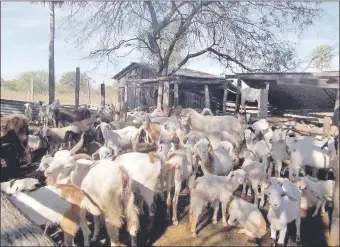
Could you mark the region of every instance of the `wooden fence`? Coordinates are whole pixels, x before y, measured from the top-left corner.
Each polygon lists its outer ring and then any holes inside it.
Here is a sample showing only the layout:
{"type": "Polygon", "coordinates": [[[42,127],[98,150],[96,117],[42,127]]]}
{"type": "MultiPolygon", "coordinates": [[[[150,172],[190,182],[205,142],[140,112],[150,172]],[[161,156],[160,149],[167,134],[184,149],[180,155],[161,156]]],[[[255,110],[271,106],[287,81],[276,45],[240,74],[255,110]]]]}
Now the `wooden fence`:
{"type": "MultiPolygon", "coordinates": [[[[36,104],[29,101],[10,100],[6,99],[1,99],[1,116],[5,116],[14,113],[19,113],[24,114],[24,105],[25,103],[29,103],[31,104],[32,112],[32,119],[35,120],[39,119],[39,115],[38,117],[39,111],[39,106],[36,104]]],[[[73,109],[76,107],[73,105],[63,105],[62,109],[63,108],[68,109],[73,109]]],[[[92,114],[93,113],[96,111],[90,110],[92,114]]]]}

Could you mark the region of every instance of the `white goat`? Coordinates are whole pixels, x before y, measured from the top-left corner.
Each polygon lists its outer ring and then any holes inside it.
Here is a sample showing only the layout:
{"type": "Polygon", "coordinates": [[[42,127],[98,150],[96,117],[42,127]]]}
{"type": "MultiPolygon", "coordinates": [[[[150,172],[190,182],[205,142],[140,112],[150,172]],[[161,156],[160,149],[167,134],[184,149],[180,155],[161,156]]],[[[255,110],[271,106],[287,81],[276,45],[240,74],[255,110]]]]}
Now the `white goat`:
{"type": "MultiPolygon", "coordinates": [[[[259,108],[261,93],[261,89],[257,89],[249,87],[246,88],[242,89],[241,90],[241,105],[243,108],[244,113],[246,113],[245,102],[253,102],[257,101],[258,106],[258,110],[259,108]]],[[[267,88],[266,89],[267,91],[267,88]]]]}
{"type": "Polygon", "coordinates": [[[25,103],[24,106],[25,107],[24,112],[25,116],[28,118],[29,124],[32,120],[32,109],[30,103],[25,103]]]}
{"type": "Polygon", "coordinates": [[[233,147],[231,143],[227,141],[221,141],[217,149],[213,150],[211,145],[209,139],[205,138],[201,138],[195,145],[193,149],[193,153],[195,158],[200,159],[201,164],[201,168],[204,175],[210,174],[219,175],[226,175],[234,168],[233,159],[233,147]]]}
{"type": "Polygon", "coordinates": [[[114,152],[112,148],[105,146],[101,146],[96,152],[92,154],[92,159],[95,160],[99,160],[97,159],[104,160],[113,160],[114,158],[114,152]]]}
{"type": "Polygon", "coordinates": [[[222,221],[224,226],[228,225],[227,224],[226,217],[226,210],[231,197],[235,190],[244,182],[245,178],[245,172],[240,169],[230,172],[228,176],[205,175],[196,179],[193,186],[191,193],[189,216],[190,229],[194,238],[196,235],[196,227],[199,217],[202,212],[204,207],[210,202],[214,210],[213,219],[213,224],[217,224],[217,213],[219,208],[219,204],[221,201],[222,209],[222,221]]]}
{"type": "Polygon", "coordinates": [[[132,180],[132,187],[133,191],[139,194],[143,198],[146,203],[148,207],[150,219],[148,227],[150,231],[153,225],[154,215],[156,208],[156,204],[154,203],[154,199],[155,195],[164,192],[164,184],[166,172],[163,166],[164,166],[163,160],[154,152],[148,153],[131,152],[120,155],[114,160],[115,164],[119,165],[125,168],[132,180]]]}
{"type": "MultiPolygon", "coordinates": [[[[132,244],[135,245],[137,231],[139,226],[138,217],[138,210],[134,204],[134,196],[132,192],[132,182],[130,177],[124,168],[112,161],[108,160],[102,160],[94,161],[81,159],[76,161],[67,150],[56,152],[53,163],[44,171],[47,176],[55,176],[57,173],[57,182],[62,183],[71,183],[77,185],[88,194],[100,209],[105,219],[108,233],[111,240],[111,246],[116,244],[118,233],[118,229],[122,224],[122,217],[125,216],[128,223],[128,230],[132,237],[132,244]],[[97,181],[102,181],[99,185],[97,181]]],[[[94,219],[94,232],[91,241],[96,241],[100,228],[100,219],[98,215],[94,219]]]]}
{"type": "MultiPolygon", "coordinates": [[[[114,161],[104,160],[99,160],[97,165],[94,166],[88,173],[84,179],[80,187],[84,190],[99,207],[105,219],[106,228],[111,241],[111,246],[117,246],[118,229],[122,226],[124,217],[126,219],[127,225],[127,230],[131,237],[131,245],[135,247],[137,234],[139,227],[139,220],[138,216],[139,212],[138,208],[134,204],[135,197],[132,191],[132,180],[125,169],[121,166],[117,165],[114,161]]],[[[100,227],[100,222],[99,217],[94,217],[94,231],[92,241],[96,240],[100,227]]]]}
{"type": "Polygon", "coordinates": [[[264,194],[259,192],[259,188],[258,190],[259,185],[261,185],[261,191],[263,191],[265,185],[266,175],[266,168],[265,164],[259,162],[259,158],[255,156],[255,154],[250,151],[248,156],[244,159],[244,161],[242,165],[242,169],[246,172],[247,176],[246,177],[245,183],[243,184],[243,188],[241,196],[244,197],[246,192],[246,184],[250,183],[255,195],[254,196],[254,205],[258,206],[258,197],[260,197],[261,201],[260,208],[263,208],[264,202],[264,194]]]}
{"type": "Polygon", "coordinates": [[[165,165],[167,174],[167,215],[170,216],[171,198],[171,189],[174,184],[175,190],[172,202],[173,209],[173,213],[172,220],[174,225],[178,225],[177,212],[177,208],[179,196],[181,188],[182,181],[187,181],[187,186],[190,190],[195,179],[198,168],[197,166],[193,164],[191,149],[186,149],[184,150],[177,150],[170,153],[167,157],[165,165]]]}
{"type": "Polygon", "coordinates": [[[326,213],[325,209],[325,205],[327,201],[333,201],[333,197],[335,188],[335,181],[331,180],[321,181],[315,181],[314,180],[306,176],[297,182],[301,191],[301,208],[306,210],[310,207],[316,206],[314,213],[312,215],[314,218],[318,213],[321,206],[321,215],[324,215],[326,213]]]}
{"type": "Polygon", "coordinates": [[[266,233],[267,229],[265,220],[262,214],[256,206],[240,198],[235,196],[231,196],[230,201],[229,207],[227,209],[230,216],[227,223],[230,225],[235,225],[234,221],[236,220],[240,225],[244,229],[242,229],[237,233],[243,233],[252,238],[256,238],[261,239],[266,233]]]}
{"type": "Polygon", "coordinates": [[[290,156],[291,161],[290,166],[299,166],[303,167],[307,165],[320,169],[321,168],[329,170],[330,168],[334,168],[330,164],[331,156],[336,153],[336,147],[335,149],[336,142],[334,138],[331,138],[326,142],[318,140],[317,138],[309,136],[299,137],[287,137],[284,139],[282,129],[276,129],[273,133],[272,141],[273,145],[273,150],[272,155],[275,162],[277,171],[280,171],[282,165],[282,161],[283,157],[290,156]],[[277,158],[276,156],[282,156],[277,158]]]}
{"type": "MultiPolygon", "coordinates": [[[[64,246],[74,246],[74,238],[80,226],[82,231],[84,240],[84,246],[89,246],[90,244],[89,239],[90,231],[87,225],[86,214],[86,210],[87,210],[94,215],[100,215],[101,213],[96,206],[92,204],[91,200],[77,187],[73,185],[59,185],[57,186],[47,186],[39,188],[33,191],[25,192],[21,192],[20,190],[16,190],[15,194],[9,195],[9,200],[15,205],[32,221],[38,225],[46,225],[55,224],[60,225],[64,233],[64,246]]],[[[13,187],[16,187],[15,182],[13,187]]]]}
{"type": "Polygon", "coordinates": [[[301,224],[300,215],[300,197],[298,189],[296,184],[293,184],[287,181],[290,185],[288,189],[284,189],[284,185],[280,186],[280,184],[270,184],[268,188],[263,191],[269,198],[270,207],[267,216],[268,221],[270,222],[271,236],[273,243],[276,241],[276,236],[278,230],[279,232],[278,244],[282,244],[283,246],[287,230],[287,224],[295,220],[296,228],[296,241],[300,243],[300,222],[301,224]],[[289,193],[286,192],[289,191],[289,193]]]}
{"type": "Polygon", "coordinates": [[[112,130],[112,129],[108,123],[102,122],[96,128],[96,129],[100,128],[104,139],[105,141],[106,146],[111,147],[114,151],[114,155],[116,156],[124,149],[129,149],[136,150],[138,140],[137,136],[138,137],[140,130],[133,126],[129,126],[122,129],[116,130],[112,130]]]}
{"type": "Polygon", "coordinates": [[[8,194],[13,194],[17,192],[23,191],[27,191],[34,190],[39,184],[39,180],[34,178],[25,178],[23,179],[11,179],[10,181],[1,183],[1,191],[2,191],[8,194]]]}
{"type": "Polygon", "coordinates": [[[243,129],[242,125],[241,120],[233,116],[204,116],[200,114],[193,109],[189,108],[181,110],[181,118],[187,122],[192,128],[192,130],[205,132],[222,131],[226,131],[233,134],[238,135],[242,135],[243,129]]]}
{"type": "Polygon", "coordinates": [[[190,133],[183,138],[183,142],[186,146],[188,142],[190,146],[191,145],[194,145],[200,138],[204,137],[208,138],[211,144],[213,149],[217,149],[219,144],[223,141],[227,141],[231,143],[233,146],[235,153],[235,159],[238,159],[238,155],[242,140],[240,136],[231,134],[229,132],[225,131],[206,132],[192,131],[190,133]]]}

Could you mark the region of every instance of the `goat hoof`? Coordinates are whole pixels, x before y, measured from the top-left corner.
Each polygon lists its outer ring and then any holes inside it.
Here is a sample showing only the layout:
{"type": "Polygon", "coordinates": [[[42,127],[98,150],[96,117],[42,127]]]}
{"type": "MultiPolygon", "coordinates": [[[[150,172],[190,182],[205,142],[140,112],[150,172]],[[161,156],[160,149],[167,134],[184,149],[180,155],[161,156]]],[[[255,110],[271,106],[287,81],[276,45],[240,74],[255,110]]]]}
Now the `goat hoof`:
{"type": "Polygon", "coordinates": [[[317,214],[315,213],[311,216],[314,218],[317,214]]]}
{"type": "Polygon", "coordinates": [[[177,221],[179,220],[173,220],[173,225],[176,225],[177,226],[179,222],[177,221]]]}
{"type": "Polygon", "coordinates": [[[217,220],[215,219],[213,220],[212,221],[212,222],[214,225],[217,224],[217,220]]]}
{"type": "Polygon", "coordinates": [[[225,228],[227,226],[227,222],[224,222],[222,223],[225,228]]]}
{"type": "Polygon", "coordinates": [[[192,235],[192,237],[197,237],[197,236],[196,232],[193,232],[192,235]]]}

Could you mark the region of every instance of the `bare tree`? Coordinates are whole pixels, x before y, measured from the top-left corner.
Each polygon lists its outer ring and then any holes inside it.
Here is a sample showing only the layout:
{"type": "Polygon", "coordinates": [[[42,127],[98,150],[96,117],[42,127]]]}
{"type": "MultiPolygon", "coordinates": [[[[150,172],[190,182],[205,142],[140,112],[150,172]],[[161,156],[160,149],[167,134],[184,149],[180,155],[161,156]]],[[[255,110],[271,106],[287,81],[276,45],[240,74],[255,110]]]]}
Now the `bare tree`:
{"type": "Polygon", "coordinates": [[[72,6],[71,12],[65,20],[63,27],[71,31],[77,46],[85,44],[92,38],[97,38],[96,47],[89,53],[89,58],[106,58],[112,61],[128,55],[135,50],[148,52],[158,68],[158,75],[169,75],[174,73],[191,59],[205,54],[217,59],[227,67],[232,69],[241,68],[247,71],[278,71],[291,70],[295,68],[295,61],[294,50],[290,42],[281,40],[278,34],[292,29],[299,34],[319,18],[321,13],[319,2],[279,1],[266,2],[260,1],[170,1],[156,2],[152,1],[130,2],[114,1],[116,2],[88,2],[72,6]],[[169,62],[176,52],[183,57],[173,69],[169,69],[169,62]]]}

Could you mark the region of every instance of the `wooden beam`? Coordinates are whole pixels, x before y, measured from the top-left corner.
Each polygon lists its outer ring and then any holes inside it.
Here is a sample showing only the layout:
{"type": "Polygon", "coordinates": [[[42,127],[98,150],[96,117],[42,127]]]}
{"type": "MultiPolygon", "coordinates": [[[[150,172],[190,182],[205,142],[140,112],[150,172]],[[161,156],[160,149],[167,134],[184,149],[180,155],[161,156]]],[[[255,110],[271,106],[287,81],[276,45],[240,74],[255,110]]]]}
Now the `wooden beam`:
{"type": "Polygon", "coordinates": [[[240,89],[241,91],[242,82],[239,78],[237,81],[237,92],[236,96],[235,109],[235,113],[239,112],[241,100],[241,93],[240,89]]]}
{"type": "Polygon", "coordinates": [[[224,90],[223,96],[222,107],[222,112],[223,110],[222,114],[225,115],[226,115],[227,102],[228,88],[228,83],[227,83],[224,88],[223,90],[224,90]]]}
{"type": "Polygon", "coordinates": [[[48,235],[44,235],[42,229],[37,225],[31,221],[14,205],[10,201],[2,191],[1,194],[1,246],[58,246],[48,235]]]}
{"type": "Polygon", "coordinates": [[[158,93],[157,104],[157,108],[161,108],[162,107],[162,103],[163,89],[163,83],[161,82],[159,82],[158,89],[158,93]]]}
{"type": "Polygon", "coordinates": [[[179,97],[178,83],[176,81],[174,84],[174,107],[176,108],[178,107],[179,97]]]}
{"type": "Polygon", "coordinates": [[[147,83],[155,83],[163,81],[169,81],[171,80],[176,81],[176,77],[159,77],[157,78],[141,79],[127,79],[125,80],[126,84],[135,83],[142,83],[140,84],[147,83]]]}
{"type": "Polygon", "coordinates": [[[170,89],[170,83],[169,81],[165,81],[164,83],[163,100],[163,110],[167,117],[169,110],[169,105],[170,89]]]}
{"type": "Polygon", "coordinates": [[[128,86],[126,85],[123,87],[125,88],[124,91],[124,102],[127,102],[128,98],[127,100],[128,96],[128,86]]]}
{"type": "Polygon", "coordinates": [[[78,108],[79,106],[79,98],[80,82],[80,68],[78,67],[76,67],[76,71],[75,86],[75,107],[78,108]]]}
{"type": "Polygon", "coordinates": [[[339,92],[340,90],[338,89],[335,103],[333,115],[332,124],[334,125],[338,125],[339,123],[339,116],[340,118],[339,114],[340,116],[339,111],[340,111],[339,104],[339,92]]]}
{"type": "Polygon", "coordinates": [[[101,106],[104,107],[105,107],[105,85],[103,82],[101,85],[101,106]]]}
{"type": "Polygon", "coordinates": [[[33,102],[34,102],[34,82],[33,78],[31,78],[30,85],[30,101],[33,102]]]}
{"type": "Polygon", "coordinates": [[[205,101],[205,108],[209,108],[210,110],[210,100],[209,91],[209,87],[208,85],[204,85],[205,101]]]}
{"type": "Polygon", "coordinates": [[[267,83],[266,89],[262,89],[261,91],[260,98],[260,102],[258,102],[259,113],[259,117],[265,119],[268,117],[268,99],[269,83],[267,83]]]}

